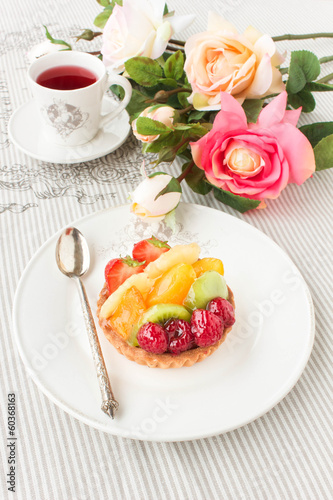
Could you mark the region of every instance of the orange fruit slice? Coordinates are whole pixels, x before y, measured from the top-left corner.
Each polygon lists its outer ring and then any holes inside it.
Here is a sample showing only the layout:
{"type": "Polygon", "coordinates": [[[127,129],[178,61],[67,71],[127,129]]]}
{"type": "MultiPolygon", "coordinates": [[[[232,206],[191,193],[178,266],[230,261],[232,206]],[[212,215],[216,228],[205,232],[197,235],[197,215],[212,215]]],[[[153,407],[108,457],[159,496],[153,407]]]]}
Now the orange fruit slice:
{"type": "Polygon", "coordinates": [[[224,268],[223,264],[221,260],[216,258],[204,258],[200,259],[192,265],[198,279],[204,272],[213,270],[217,272],[222,275],[224,275],[224,268]]]}
{"type": "Polygon", "coordinates": [[[148,294],[146,301],[147,307],[162,303],[182,304],[192,284],[196,277],[196,274],[191,264],[179,263],[174,266],[159,277],[148,294]]]}
{"type": "Polygon", "coordinates": [[[133,326],[136,325],[140,317],[146,309],[146,305],[140,291],[134,286],[132,286],[125,291],[113,314],[108,321],[112,329],[122,338],[127,341],[131,334],[133,326]]]}

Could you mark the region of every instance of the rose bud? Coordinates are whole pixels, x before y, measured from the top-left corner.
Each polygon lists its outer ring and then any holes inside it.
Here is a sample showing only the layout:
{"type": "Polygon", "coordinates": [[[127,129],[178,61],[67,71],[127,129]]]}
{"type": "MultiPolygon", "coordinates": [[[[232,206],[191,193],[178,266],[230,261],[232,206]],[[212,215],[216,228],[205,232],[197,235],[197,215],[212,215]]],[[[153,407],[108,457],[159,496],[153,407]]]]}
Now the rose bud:
{"type": "Polygon", "coordinates": [[[145,178],[137,187],[131,195],[132,202],[131,211],[140,218],[152,222],[160,222],[164,217],[178,206],[181,196],[181,188],[179,182],[173,176],[161,172],[157,172],[145,178]]]}
{"type": "MultiPolygon", "coordinates": [[[[172,128],[175,110],[175,109],[169,106],[158,106],[154,105],[146,108],[138,117],[146,117],[162,123],[168,127],[172,128]]],[[[137,139],[138,139],[145,143],[150,143],[156,140],[160,135],[143,135],[137,132],[136,124],[137,120],[132,121],[132,128],[133,132],[137,139]]]]}

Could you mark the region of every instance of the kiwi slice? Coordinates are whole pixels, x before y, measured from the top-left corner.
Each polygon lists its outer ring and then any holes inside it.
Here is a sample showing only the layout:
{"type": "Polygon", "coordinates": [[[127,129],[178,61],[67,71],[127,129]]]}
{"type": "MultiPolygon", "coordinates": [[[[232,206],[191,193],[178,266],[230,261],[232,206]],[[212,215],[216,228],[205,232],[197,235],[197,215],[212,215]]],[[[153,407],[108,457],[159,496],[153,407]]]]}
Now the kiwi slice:
{"type": "Polygon", "coordinates": [[[128,340],[128,343],[134,346],[138,346],[137,339],[137,334],[142,325],[149,322],[158,323],[162,325],[171,318],[182,319],[187,321],[191,321],[191,314],[184,306],[175,304],[167,303],[160,303],[152,306],[145,311],[142,315],[138,323],[133,328],[130,336],[128,340]]]}
{"type": "Polygon", "coordinates": [[[208,270],[193,282],[187,296],[184,301],[184,306],[192,310],[199,308],[205,309],[209,301],[217,297],[228,298],[228,290],[226,282],[223,276],[214,270],[208,270]]]}

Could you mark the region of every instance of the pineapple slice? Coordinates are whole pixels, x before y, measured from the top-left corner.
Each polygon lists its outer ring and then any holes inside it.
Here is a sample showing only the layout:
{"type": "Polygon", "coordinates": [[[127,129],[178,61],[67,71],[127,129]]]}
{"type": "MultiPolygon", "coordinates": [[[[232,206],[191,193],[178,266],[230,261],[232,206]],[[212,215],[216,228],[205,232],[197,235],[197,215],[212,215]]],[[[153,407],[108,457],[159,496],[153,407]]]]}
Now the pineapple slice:
{"type": "Polygon", "coordinates": [[[162,254],[154,261],[149,264],[145,269],[143,274],[147,274],[149,278],[154,279],[158,277],[176,265],[181,263],[193,265],[198,259],[200,253],[200,249],[199,245],[195,243],[185,245],[176,245],[166,252],[162,254]]]}
{"type": "Polygon", "coordinates": [[[142,273],[132,275],[109,296],[102,306],[100,312],[100,317],[106,319],[110,317],[114,312],[118,306],[121,300],[124,293],[130,288],[134,286],[140,291],[144,299],[145,299],[148,293],[153,286],[154,280],[149,277],[145,272],[140,272],[142,273]]]}

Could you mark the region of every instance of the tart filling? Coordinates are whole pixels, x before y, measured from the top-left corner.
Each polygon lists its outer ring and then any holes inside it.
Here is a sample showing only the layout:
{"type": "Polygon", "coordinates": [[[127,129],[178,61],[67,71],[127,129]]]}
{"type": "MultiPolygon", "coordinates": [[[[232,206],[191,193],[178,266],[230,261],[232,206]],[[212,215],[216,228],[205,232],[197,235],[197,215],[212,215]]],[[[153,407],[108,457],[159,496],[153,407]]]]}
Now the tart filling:
{"type": "Polygon", "coordinates": [[[106,337],[116,348],[119,352],[135,362],[152,367],[168,368],[190,366],[204,359],[211,354],[223,343],[235,320],[234,311],[235,306],[233,294],[225,282],[223,265],[220,259],[212,258],[199,259],[200,247],[195,243],[187,245],[176,245],[171,249],[167,243],[153,238],[134,244],[133,257],[114,259],[107,264],[105,271],[105,283],[99,297],[97,313],[100,325],[106,337]],[[140,261],[134,258],[140,254],[140,261]]]}

